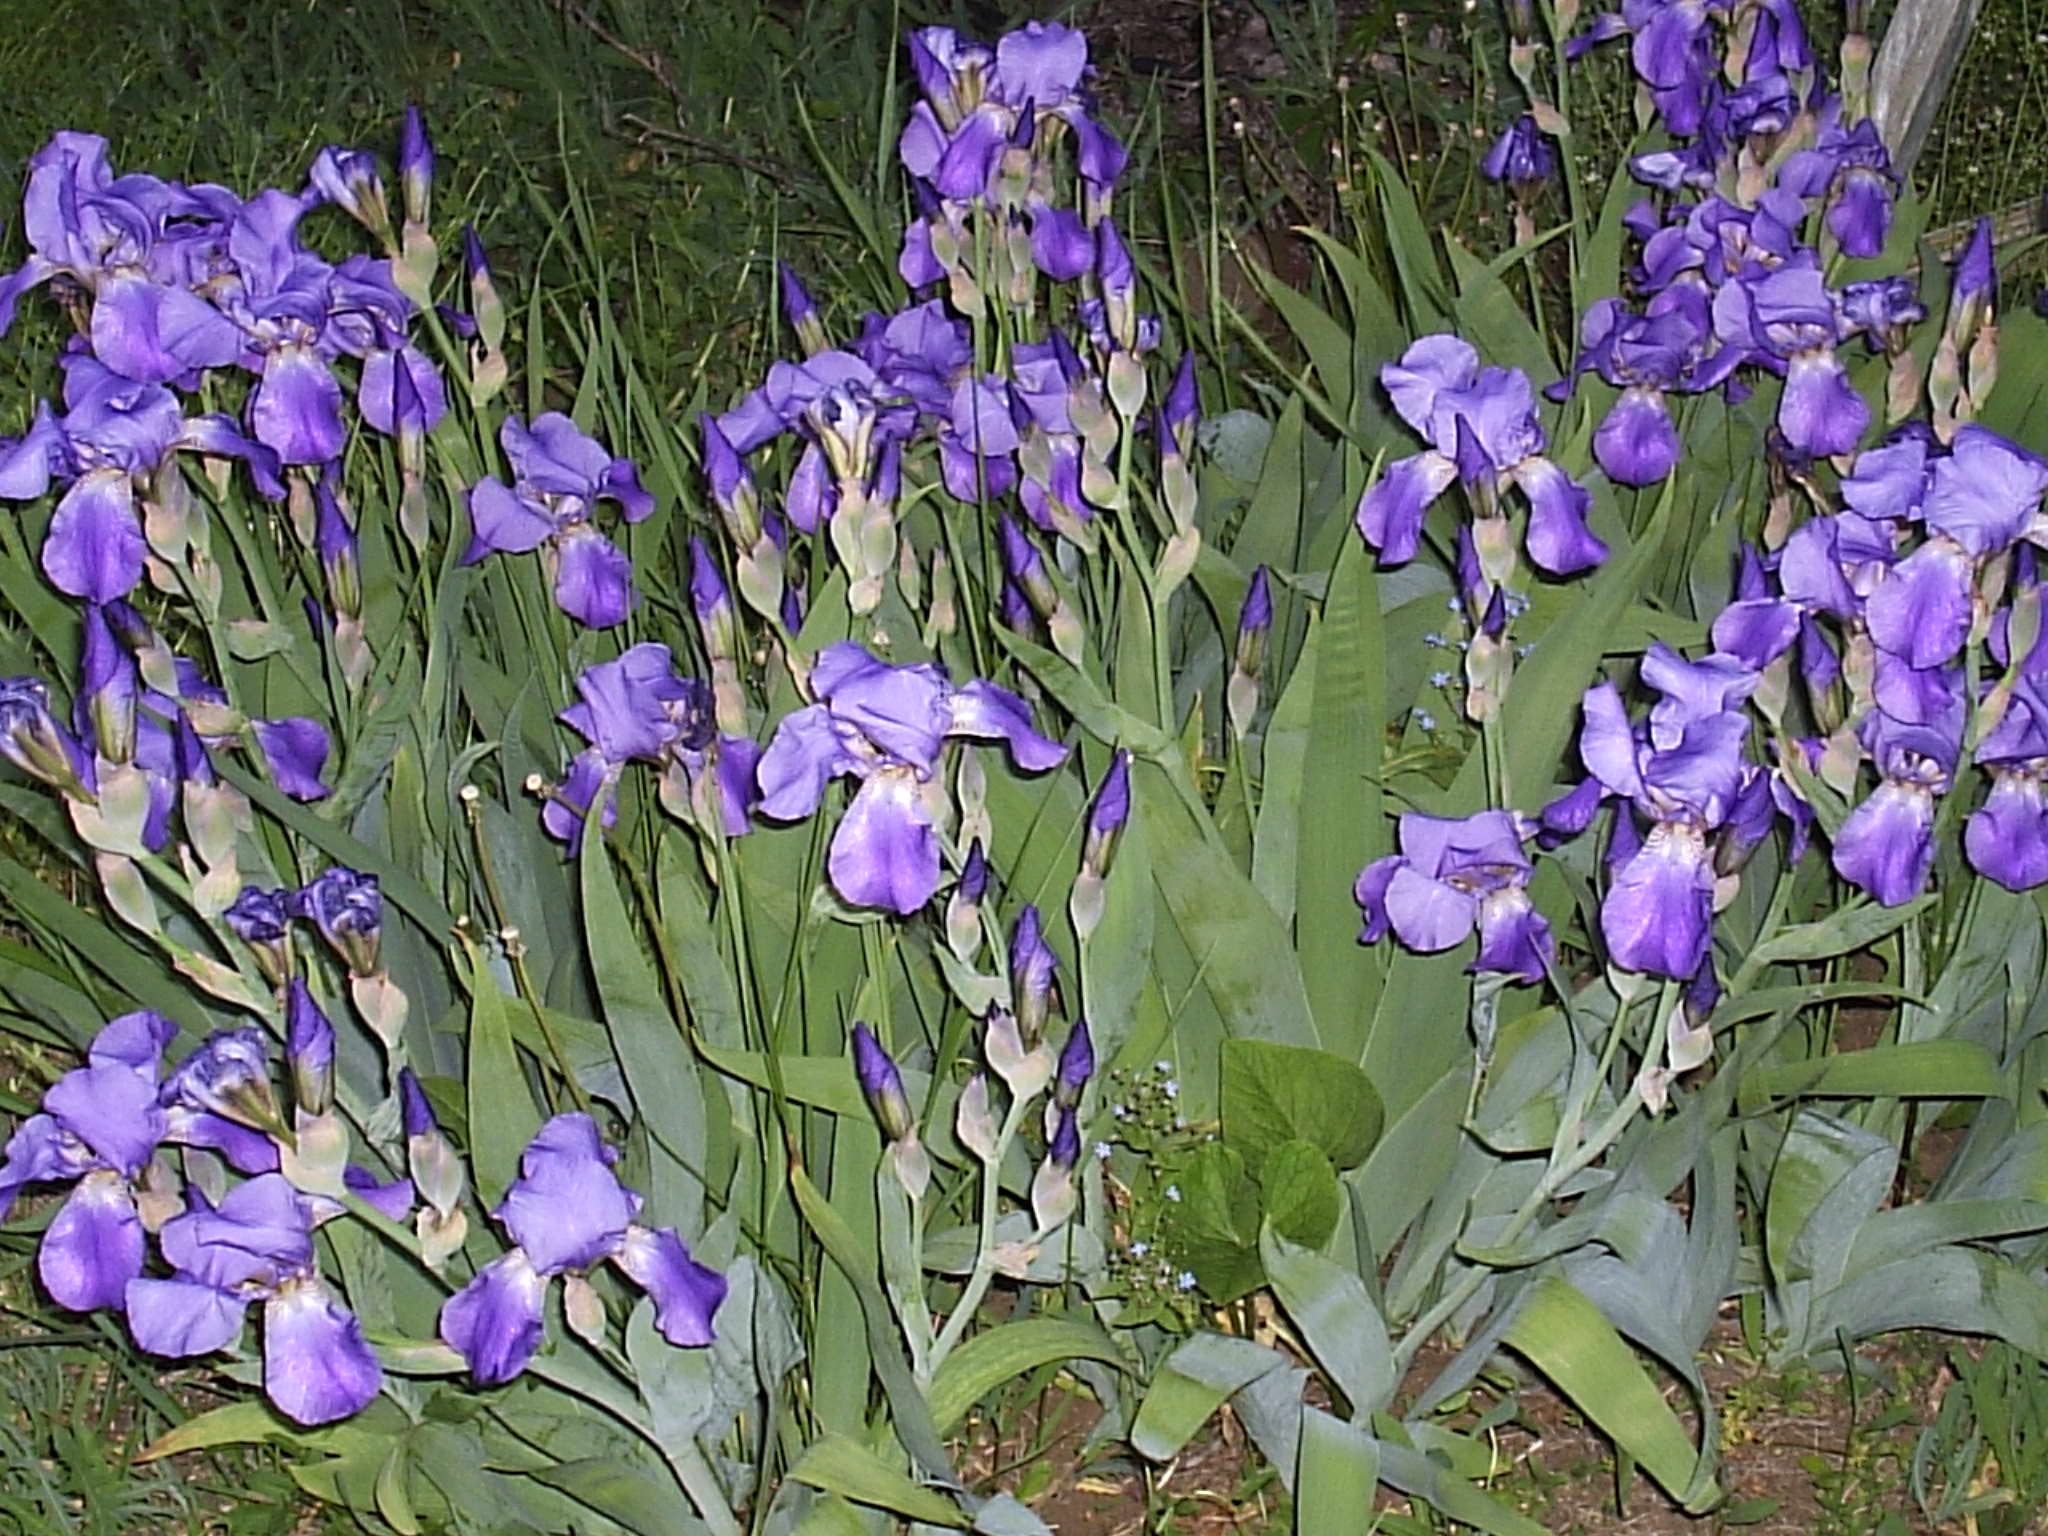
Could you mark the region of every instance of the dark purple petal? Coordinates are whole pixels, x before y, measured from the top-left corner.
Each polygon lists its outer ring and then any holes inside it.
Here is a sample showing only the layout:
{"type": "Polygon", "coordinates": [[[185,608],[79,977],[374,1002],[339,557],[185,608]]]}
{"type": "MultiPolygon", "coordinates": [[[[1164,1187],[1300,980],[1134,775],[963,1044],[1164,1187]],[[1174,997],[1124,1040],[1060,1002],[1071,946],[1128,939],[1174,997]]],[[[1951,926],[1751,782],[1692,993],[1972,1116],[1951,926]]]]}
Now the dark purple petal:
{"type": "Polygon", "coordinates": [[[321,1280],[309,1276],[286,1283],[264,1306],[264,1382],[266,1395],[279,1410],[299,1424],[321,1424],[350,1416],[367,1406],[381,1388],[383,1377],[379,1362],[365,1339],[358,1320],[335,1299],[321,1280]]]}
{"type": "Polygon", "coordinates": [[[1357,525],[1367,544],[1378,552],[1381,566],[1401,565],[1414,557],[1428,508],[1457,477],[1457,465],[1443,454],[1431,451],[1394,461],[1361,498],[1356,514],[1357,525]]]}
{"type": "Polygon", "coordinates": [[[430,432],[446,413],[446,391],[439,369],[423,354],[409,345],[400,349],[376,349],[365,358],[357,398],[364,420],[379,432],[392,436],[401,431],[430,432]]]}
{"type": "Polygon", "coordinates": [[[922,804],[919,784],[909,772],[885,770],[870,777],[860,788],[835,831],[828,856],[828,869],[834,889],[852,906],[888,909],[905,916],[922,908],[937,890],[940,874],[939,843],[922,804]]]}
{"type": "Polygon", "coordinates": [[[1547,920],[1532,907],[1525,891],[1517,886],[1486,895],[1480,902],[1478,919],[1479,947],[1471,970],[1511,975],[1528,984],[1541,983],[1555,948],[1547,920]]]}
{"type": "Polygon", "coordinates": [[[394,1222],[403,1222],[410,1216],[416,1196],[412,1181],[407,1177],[381,1183],[373,1172],[357,1164],[351,1163],[344,1168],[343,1180],[345,1188],[394,1222]]]}
{"type": "Polygon", "coordinates": [[[1091,269],[1095,255],[1093,238],[1077,214],[1067,209],[1042,206],[1033,211],[1030,238],[1034,262],[1040,271],[1057,282],[1073,281],[1091,269]]]}
{"type": "Polygon", "coordinates": [[[1710,635],[1716,648],[1740,659],[1746,666],[1760,670],[1788,650],[1801,631],[1801,614],[1796,604],[1776,599],[1759,599],[1732,603],[1715,618],[1710,635]]]}
{"type": "Polygon", "coordinates": [[[1661,390],[1638,385],[1624,390],[1595,433],[1594,454],[1604,472],[1617,483],[1642,487],[1662,480],[1676,464],[1682,451],[1678,434],[1666,408],[1661,390]]]}
{"type": "Polygon", "coordinates": [[[1965,823],[1964,846],[1973,869],[2012,891],[2023,892],[2048,883],[2048,805],[2044,805],[2042,781],[2036,776],[2023,773],[1995,773],[1987,800],[1965,823]]]}
{"type": "Polygon", "coordinates": [[[670,1343],[686,1347],[702,1347],[714,1341],[714,1318],[729,1289],[723,1276],[695,1260],[673,1228],[648,1229],[630,1226],[612,1261],[646,1292],[655,1305],[657,1328],[670,1343]]]}
{"type": "Polygon", "coordinates": [[[1797,353],[1789,360],[1777,420],[1788,442],[1801,453],[1821,458],[1853,451],[1870,424],[1869,406],[1851,384],[1846,371],[1830,349],[1797,353]]]}
{"type": "Polygon", "coordinates": [[[554,597],[561,610],[590,628],[608,628],[623,621],[632,608],[633,596],[631,561],[604,536],[585,524],[571,527],[562,534],[556,545],[558,561],[554,597]]]}
{"type": "Polygon", "coordinates": [[[486,1266],[442,1307],[439,1323],[441,1337],[466,1360],[477,1383],[488,1386],[506,1383],[522,1373],[542,1342],[545,1282],[522,1251],[516,1248],[486,1266]]]}
{"type": "Polygon", "coordinates": [[[1596,566],[1606,559],[1608,548],[1586,525],[1585,517],[1591,501],[1590,493],[1547,458],[1533,456],[1522,459],[1513,469],[1513,476],[1529,499],[1532,509],[1525,541],[1531,562],[1551,576],[1567,576],[1596,566]]]}
{"type": "Polygon", "coordinates": [[[323,798],[332,791],[320,778],[332,748],[326,729],[310,718],[294,717],[278,720],[253,720],[250,726],[276,786],[295,799],[309,801],[323,798]]]}
{"type": "Polygon", "coordinates": [[[128,1283],[142,1273],[146,1238],[128,1186],[118,1175],[103,1171],[90,1174],[81,1180],[47,1228],[39,1251],[38,1268],[45,1287],[53,1300],[74,1312],[123,1307],[128,1283]]]}

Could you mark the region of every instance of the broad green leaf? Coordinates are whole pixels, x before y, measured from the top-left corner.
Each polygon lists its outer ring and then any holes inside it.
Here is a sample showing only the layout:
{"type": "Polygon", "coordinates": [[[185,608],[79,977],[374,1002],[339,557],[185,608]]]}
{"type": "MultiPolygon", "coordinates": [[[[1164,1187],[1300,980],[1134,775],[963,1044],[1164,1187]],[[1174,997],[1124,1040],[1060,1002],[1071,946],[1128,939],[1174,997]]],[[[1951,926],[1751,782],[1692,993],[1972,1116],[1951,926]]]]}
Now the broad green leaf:
{"type": "Polygon", "coordinates": [[[1174,1248],[1201,1282],[1204,1292],[1212,1301],[1227,1302],[1251,1292],[1264,1278],[1257,1247],[1260,1215],[1257,1195],[1239,1153],[1222,1142],[1208,1142],[1196,1148],[1182,1167],[1176,1184],[1180,1195],[1165,1215],[1174,1248]]]}
{"type": "Polygon", "coordinates": [[[939,1526],[956,1529],[966,1529],[971,1522],[950,1499],[919,1484],[859,1443],[844,1436],[828,1435],[808,1446],[786,1475],[796,1481],[845,1498],[939,1526]]]}
{"type": "Polygon", "coordinates": [[[1301,1139],[1322,1151],[1336,1167],[1347,1170],[1364,1162],[1381,1136],[1385,1114],[1372,1084],[1360,1068],[1326,1051],[1259,1040],[1230,1040],[1223,1047],[1221,1077],[1224,1138],[1258,1174],[1264,1158],[1281,1143],[1301,1139]]]}
{"type": "Polygon", "coordinates": [[[1673,1497],[1694,1513],[1709,1507],[1722,1496],[1712,1478],[1698,1479],[1701,1457],[1686,1430],[1627,1345],[1587,1299],[1562,1278],[1546,1274],[1524,1294],[1504,1340],[1536,1365],[1562,1393],[1673,1497]]]}
{"type": "Polygon", "coordinates": [[[823,1247],[854,1289],[865,1326],[873,1370],[882,1382],[894,1419],[897,1438],[928,1477],[950,1483],[955,1479],[926,1402],[906,1365],[889,1306],[872,1274],[873,1257],[864,1251],[844,1217],[834,1210],[801,1166],[790,1169],[792,1190],[802,1214],[823,1247]]]}
{"type": "Polygon", "coordinates": [[[466,981],[471,995],[467,1047],[467,1101],[471,1109],[468,1127],[469,1149],[481,1199],[485,1208],[495,1208],[510,1182],[517,1176],[520,1153],[542,1124],[519,1061],[506,1014],[514,1002],[501,992],[491,969],[474,944],[465,944],[466,981]]]}
{"type": "Polygon", "coordinates": [[[1155,882],[1200,973],[1203,985],[1229,1033],[1236,1038],[1272,1040],[1307,1046],[1317,1044],[1315,1025],[1287,932],[1250,882],[1192,820],[1161,768],[1142,760],[1133,766],[1133,792],[1144,793],[1155,882]]]}
{"type": "Polygon", "coordinates": [[[1830,1289],[1843,1274],[1856,1233],[1889,1192],[1898,1154],[1888,1139],[1851,1122],[1802,1108],[1795,1115],[1771,1171],[1764,1213],[1765,1255],[1770,1276],[1779,1284],[1811,1278],[1819,1291],[1830,1289]]]}
{"type": "Polygon", "coordinates": [[[1282,1237],[1312,1249],[1319,1249],[1332,1235],[1342,1212],[1343,1198],[1329,1155],[1305,1139],[1282,1142],[1266,1158],[1259,1172],[1265,1218],[1282,1237]]]}
{"type": "Polygon", "coordinates": [[[2048,1231],[2048,1204],[2026,1199],[1967,1199],[1936,1201],[1881,1210],[1873,1214],[1857,1232],[1845,1271],[1852,1278],[1948,1244],[1970,1243],[2048,1231]]]}
{"type": "Polygon", "coordinates": [[[1503,277],[1446,233],[1442,240],[1460,291],[1455,301],[1456,331],[1476,347],[1489,365],[1519,367],[1539,389],[1558,377],[1559,373],[1540,334],[1531,323],[1523,303],[1508,286],[1503,277]]]}
{"type": "Polygon", "coordinates": [[[1837,1329],[1857,1339],[1914,1327],[2001,1338],[2040,1359],[2048,1359],[2048,1287],[1999,1255],[1975,1249],[1946,1247],[1859,1274],[1821,1300],[1819,1321],[1808,1344],[1814,1350],[1837,1347],[1837,1329]]]}
{"type": "Polygon", "coordinates": [[[1426,225],[1407,179],[1396,166],[1375,151],[1370,158],[1382,211],[1383,233],[1394,260],[1401,288],[1397,296],[1415,334],[1424,335],[1447,329],[1452,305],[1426,225]]]}
{"type": "Polygon", "coordinates": [[[551,1487],[640,1536],[694,1536],[707,1528],[689,1512],[689,1507],[672,1482],[652,1476],[646,1471],[610,1458],[590,1458],[559,1463],[527,1474],[535,1481],[551,1487]]]}
{"type": "Polygon", "coordinates": [[[1897,906],[1887,907],[1862,899],[1836,910],[1823,920],[1785,929],[1764,940],[1751,955],[1744,957],[1746,965],[1753,969],[1766,964],[1802,962],[1834,958],[1866,948],[1914,919],[1938,898],[1929,893],[1897,906]]]}
{"type": "Polygon", "coordinates": [[[1131,1444],[1140,1454],[1154,1461],[1171,1460],[1228,1397],[1269,1371],[1287,1368],[1286,1356],[1248,1339],[1204,1332],[1191,1336],[1160,1364],[1131,1429],[1131,1444]]]}
{"type": "Polygon", "coordinates": [[[1120,1366],[1124,1359],[1111,1337],[1095,1324],[1064,1318],[1031,1318],[994,1327],[970,1337],[948,1356],[926,1391],[936,1429],[943,1434],[955,1428],[975,1403],[1005,1382],[1051,1362],[1089,1358],[1120,1366]]]}
{"type": "Polygon", "coordinates": [[[1324,1536],[1332,1512],[1342,1510],[1366,1511],[1372,1507],[1379,1479],[1379,1444],[1364,1430],[1306,1403],[1302,1405],[1294,1495],[1296,1536],[1324,1536]]]}
{"type": "Polygon", "coordinates": [[[1504,1505],[1489,1494],[1460,1477],[1423,1452],[1382,1438],[1378,1443],[1381,1479],[1389,1486],[1427,1504],[1449,1519],[1495,1536],[1550,1536],[1543,1526],[1504,1505]]]}
{"type": "MultiPolygon", "coordinates": [[[[580,853],[580,883],[587,952],[606,1023],[641,1121],[654,1143],[654,1206],[659,1222],[695,1231],[704,1199],[700,1181],[707,1145],[706,1113],[697,1064],[679,1021],[672,1016],[619,892],[606,839],[587,836],[580,853]]],[[[600,816],[601,806],[592,806],[592,817],[600,816]]]]}
{"type": "Polygon", "coordinates": [[[219,1406],[200,1414],[158,1437],[134,1456],[136,1463],[146,1463],[175,1455],[227,1445],[254,1444],[272,1440],[295,1441],[301,1436],[262,1399],[252,1398],[219,1406]]]}
{"type": "Polygon", "coordinates": [[[1835,1053],[1811,1060],[1754,1069],[1743,1080],[1740,1091],[1744,1100],[1802,1097],[1968,1099],[2006,1096],[2015,1091],[1988,1050],[1973,1040],[1937,1039],[1835,1053]]]}
{"type": "Polygon", "coordinates": [[[1357,1420],[1386,1406],[1398,1381],[1390,1342],[1380,1313],[1359,1274],[1278,1235],[1269,1223],[1261,1234],[1260,1250],[1273,1290],[1304,1339],[1316,1361],[1349,1400],[1357,1420]]]}
{"type": "Polygon", "coordinates": [[[1379,777],[1386,705],[1380,598],[1368,552],[1361,538],[1347,537],[1340,547],[1323,607],[1308,740],[1298,803],[1297,888],[1293,906],[1299,964],[1322,1043],[1354,1061],[1364,1045],[1381,978],[1379,953],[1358,943],[1358,911],[1351,893],[1360,870],[1389,847],[1379,777]]]}

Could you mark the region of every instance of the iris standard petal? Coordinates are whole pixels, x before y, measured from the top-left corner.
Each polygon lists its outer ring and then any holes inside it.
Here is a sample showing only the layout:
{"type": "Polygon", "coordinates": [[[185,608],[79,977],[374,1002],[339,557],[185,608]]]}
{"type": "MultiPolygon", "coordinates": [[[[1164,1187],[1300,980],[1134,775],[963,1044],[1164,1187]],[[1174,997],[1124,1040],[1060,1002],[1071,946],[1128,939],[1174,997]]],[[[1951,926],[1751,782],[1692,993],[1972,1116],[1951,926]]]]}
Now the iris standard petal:
{"type": "Polygon", "coordinates": [[[1850,382],[1846,371],[1830,348],[1796,353],[1789,360],[1777,421],[1788,442],[1800,452],[1817,458],[1853,452],[1870,423],[1869,407],[1850,382]]]}
{"type": "Polygon", "coordinates": [[[522,497],[495,477],[486,477],[468,492],[467,502],[472,528],[471,540],[462,561],[471,564],[492,553],[527,553],[537,548],[556,532],[556,521],[535,501],[522,497]]]}
{"type": "Polygon", "coordinates": [[[623,1187],[611,1170],[611,1157],[589,1115],[574,1113],[554,1117],[543,1126],[521,1155],[522,1176],[510,1185],[497,1214],[539,1274],[588,1269],[615,1251],[638,1208],[639,1198],[623,1187]]]}
{"type": "Polygon", "coordinates": [[[331,790],[320,778],[332,748],[328,733],[317,721],[300,716],[276,720],[252,720],[251,731],[279,789],[296,800],[308,801],[324,798],[331,790]]]}
{"type": "Polygon", "coordinates": [[[1367,543],[1378,552],[1380,564],[1390,566],[1404,563],[1414,557],[1428,508],[1457,477],[1457,465],[1448,457],[1432,450],[1394,461],[1360,499],[1355,521],[1367,543]]]}
{"type": "Polygon", "coordinates": [[[816,811],[828,780],[854,767],[825,705],[810,705],[783,718],[756,766],[756,780],[760,790],[759,813],[776,820],[799,820],[816,811]]]}

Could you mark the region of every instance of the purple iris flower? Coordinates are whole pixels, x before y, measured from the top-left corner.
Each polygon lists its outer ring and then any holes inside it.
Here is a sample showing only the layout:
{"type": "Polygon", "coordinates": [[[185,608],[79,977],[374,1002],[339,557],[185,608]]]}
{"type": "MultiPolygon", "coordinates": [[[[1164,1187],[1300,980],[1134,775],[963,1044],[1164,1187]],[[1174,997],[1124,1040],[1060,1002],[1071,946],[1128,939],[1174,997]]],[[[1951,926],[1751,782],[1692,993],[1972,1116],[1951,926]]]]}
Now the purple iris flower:
{"type": "Polygon", "coordinates": [[[1806,265],[1781,268],[1758,280],[1725,284],[1714,299],[1716,330],[1724,341],[1750,347],[1752,359],[1785,374],[1777,421],[1788,443],[1802,455],[1825,457],[1853,452],[1870,422],[1869,407],[1853,387],[1834,350],[1841,326],[1835,302],[1816,267],[1806,265]]]}
{"type": "Polygon", "coordinates": [[[2044,780],[2048,780],[2048,699],[2038,674],[2022,673],[2001,720],[1976,748],[1975,760],[1991,772],[1991,787],[1984,803],[1965,824],[1964,847],[1973,869],[2016,893],[2048,884],[2048,798],[2044,798],[2044,780]]]}
{"type": "Polygon", "coordinates": [[[95,776],[92,756],[50,712],[47,685],[35,677],[0,678],[0,756],[34,779],[80,799],[91,797],[95,776]]]}
{"type": "Polygon", "coordinates": [[[26,264],[0,280],[0,335],[9,329],[19,295],[60,273],[72,278],[93,297],[88,332],[93,350],[106,365],[139,383],[160,383],[235,361],[241,346],[235,327],[211,304],[191,290],[225,249],[225,222],[235,211],[234,199],[217,188],[188,189],[144,175],[116,177],[107,159],[107,142],[95,135],[61,131],[31,158],[22,222],[31,254],[26,264]]]}
{"type": "Polygon", "coordinates": [[[574,1113],[555,1117],[542,1127],[522,1154],[521,1170],[495,1214],[517,1245],[486,1267],[442,1307],[441,1336],[464,1356],[479,1384],[498,1385],[519,1376],[541,1345],[546,1288],[554,1274],[585,1272],[608,1259],[655,1302],[657,1328],[672,1344],[695,1347],[713,1342],[713,1319],[728,1290],[724,1277],[694,1260],[673,1228],[650,1229],[634,1223],[642,1197],[621,1185],[612,1170],[617,1151],[604,1145],[589,1115],[574,1113]]]}
{"type": "Polygon", "coordinates": [[[374,976],[380,969],[382,903],[378,877],[334,865],[289,897],[292,916],[310,920],[355,976],[374,976]]]}
{"type": "MultiPolygon", "coordinates": [[[[757,797],[754,776],[760,751],[750,738],[720,735],[715,729],[715,706],[711,688],[700,680],[676,675],[668,646],[644,642],[630,648],[617,659],[587,668],[576,681],[581,700],[558,717],[592,744],[603,773],[635,759],[670,768],[682,774],[691,802],[716,794],[720,830],[736,837],[751,831],[751,814],[757,797]]],[[[571,829],[550,820],[549,829],[564,837],[571,829]]]]}
{"type": "Polygon", "coordinates": [[[1574,367],[1574,376],[1591,368],[1622,393],[1596,431],[1593,451],[1604,472],[1617,483],[1640,487],[1662,480],[1677,463],[1682,446],[1663,397],[1668,390],[1700,391],[1720,381],[1739,354],[1705,357],[1712,340],[1708,318],[1693,289],[1683,287],[1655,298],[1645,316],[1632,315],[1618,299],[1599,300],[1588,310],[1582,325],[1582,352],[1574,367]]]}
{"type": "Polygon", "coordinates": [[[1741,710],[1718,705],[1738,702],[1748,689],[1728,669],[1681,663],[1663,679],[1671,685],[1640,735],[1630,727],[1618,692],[1608,683],[1586,691],[1579,753],[1590,773],[1608,794],[1625,798],[1651,826],[1638,843],[1636,824],[1626,813],[1616,820],[1616,840],[1625,857],[1610,849],[1614,870],[1601,910],[1601,926],[1613,962],[1626,969],[1684,979],[1694,975],[1708,952],[1714,881],[1707,835],[1728,820],[1740,792],[1748,722],[1741,710]]]}
{"type": "Polygon", "coordinates": [[[374,154],[330,144],[317,153],[309,168],[308,184],[300,199],[308,208],[324,202],[333,204],[389,244],[390,232],[388,200],[374,154]]]}
{"type": "Polygon", "coordinates": [[[865,1023],[856,1022],[853,1031],[853,1048],[857,1078],[863,1093],[888,1139],[893,1142],[900,1141],[915,1130],[915,1117],[905,1093],[899,1068],[865,1023]]]}
{"type": "Polygon", "coordinates": [[[820,653],[810,679],[818,702],[781,720],[759,763],[760,813],[778,820],[798,820],[815,813],[829,779],[850,773],[863,781],[833,837],[827,866],[834,887],[847,902],[910,914],[928,902],[940,880],[940,848],[926,800],[944,739],[952,737],[1007,741],[1013,760],[1026,771],[1043,771],[1065,761],[1066,749],[1033,730],[1028,707],[1016,695],[978,678],[957,688],[933,665],[890,666],[852,642],[840,642],[820,653]]]}
{"type": "Polygon", "coordinates": [[[1865,335],[1871,348],[1894,353],[1903,350],[1910,328],[1926,318],[1926,307],[1919,301],[1917,289],[1909,278],[1902,275],[1845,284],[1839,291],[1839,306],[1844,339],[1859,332],[1865,335]]]}
{"type": "Polygon", "coordinates": [[[1526,885],[1534,869],[1523,847],[1523,828],[1514,813],[1495,809],[1456,819],[1404,812],[1397,823],[1400,852],[1372,862],[1358,876],[1354,895],[1366,915],[1360,942],[1376,943],[1390,931],[1410,950],[1429,954],[1454,947],[1478,928],[1479,948],[1470,971],[1501,973],[1530,984],[1541,981],[1554,949],[1549,925],[1529,902],[1526,885]]]}
{"type": "Polygon", "coordinates": [[[1041,916],[1035,904],[1025,904],[1012,930],[1009,952],[1014,1018],[1027,1050],[1035,1046],[1041,1037],[1050,1013],[1057,958],[1043,936],[1041,916]]]}
{"type": "Polygon", "coordinates": [[[1496,494],[1511,483],[1519,486],[1531,504],[1527,549],[1536,566],[1553,575],[1568,575],[1600,563],[1608,549],[1585,525],[1589,494],[1542,453],[1548,441],[1536,414],[1530,382],[1518,369],[1480,368],[1477,351],[1459,337],[1447,334],[1423,338],[1380,374],[1400,416],[1433,444],[1428,451],[1394,462],[1361,499],[1356,515],[1360,530],[1387,566],[1413,558],[1428,507],[1456,479],[1496,494]]]}
{"type": "Polygon", "coordinates": [[[1858,258],[1876,257],[1882,252],[1891,227],[1893,194],[1898,182],[1874,121],[1863,119],[1845,131],[1836,110],[1812,149],[1793,154],[1779,173],[1779,185],[1806,197],[1827,197],[1826,223],[1846,254],[1858,258]]]}
{"type": "Polygon", "coordinates": [[[1533,117],[1525,113],[1515,119],[1496,141],[1481,164],[1482,173],[1493,182],[1505,181],[1517,189],[1533,189],[1552,179],[1556,172],[1556,157],[1548,138],[1537,126],[1533,117]]]}
{"type": "Polygon", "coordinates": [[[67,1073],[44,1094],[41,1112],[24,1121],[9,1140],[0,1174],[0,1216],[27,1184],[77,1181],[45,1232],[37,1263],[46,1289],[59,1304],[71,1310],[122,1309],[127,1284],[142,1272],[146,1244],[133,1190],[169,1129],[158,1101],[157,1078],[163,1049],[176,1034],[175,1026],[158,1014],[139,1011],[112,1021],[94,1038],[84,1066],[67,1073]]]}
{"type": "Polygon", "coordinates": [[[397,348],[379,347],[364,358],[356,399],[364,420],[376,430],[388,436],[430,433],[446,413],[446,390],[439,367],[416,348],[406,345],[397,348]]]}
{"type": "Polygon", "coordinates": [[[125,1302],[135,1343],[150,1353],[176,1358],[206,1354],[230,1346],[240,1334],[249,1304],[263,1304],[265,1393],[282,1413],[301,1424],[319,1424],[345,1418],[367,1406],[382,1386],[382,1370],[357,1321],[317,1275],[312,1236],[316,1205],[279,1174],[270,1172],[238,1185],[214,1208],[203,1203],[164,1225],[160,1246],[174,1273],[170,1279],[138,1277],[127,1282],[125,1302]]]}
{"type": "Polygon", "coordinates": [[[1957,759],[1961,712],[1959,706],[1945,725],[1903,724],[1881,710],[1867,715],[1859,733],[1882,778],[1877,789],[1853,809],[1834,836],[1832,863],[1838,874],[1886,907],[1909,901],[1924,888],[1934,857],[1933,828],[1937,797],[1949,789],[1957,759]]]}
{"type": "Polygon", "coordinates": [[[473,533],[463,561],[472,564],[494,553],[526,553],[544,547],[554,572],[554,595],[559,608],[588,627],[605,628],[623,621],[632,601],[630,562],[591,522],[600,499],[617,501],[628,524],[650,516],[655,506],[630,460],[615,458],[564,415],[552,411],[535,419],[529,431],[517,416],[508,417],[500,429],[500,441],[515,474],[510,488],[493,475],[481,480],[468,494],[473,533]]]}
{"type": "Polygon", "coordinates": [[[102,603],[124,596],[140,582],[148,552],[135,495],[178,450],[246,459],[263,493],[281,498],[284,489],[276,478],[276,455],[243,437],[225,415],[186,417],[176,396],[158,383],[138,383],[113,371],[89,352],[74,349],[63,358],[65,412],[61,417],[40,406],[28,433],[18,440],[0,440],[0,499],[32,500],[45,494],[53,480],[70,482],[52,516],[42,552],[42,566],[54,585],[68,595],[102,603]]]}

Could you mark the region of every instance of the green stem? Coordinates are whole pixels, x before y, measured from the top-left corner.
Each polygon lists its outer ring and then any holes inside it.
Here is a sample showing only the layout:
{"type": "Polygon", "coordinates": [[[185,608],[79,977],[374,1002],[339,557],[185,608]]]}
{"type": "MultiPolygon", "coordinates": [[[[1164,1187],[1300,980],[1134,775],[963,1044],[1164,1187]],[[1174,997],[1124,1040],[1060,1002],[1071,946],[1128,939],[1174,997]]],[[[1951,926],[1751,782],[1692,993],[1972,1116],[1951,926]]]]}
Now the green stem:
{"type": "Polygon", "coordinates": [[[996,1143],[994,1155],[984,1163],[980,1233],[975,1265],[956,1306],[932,1348],[928,1368],[935,1374],[964,1334],[994,1278],[995,1270],[991,1255],[995,1245],[995,1232],[999,1214],[1001,1165],[1020,1128],[1031,1101],[1014,1097],[996,1143]]]}

